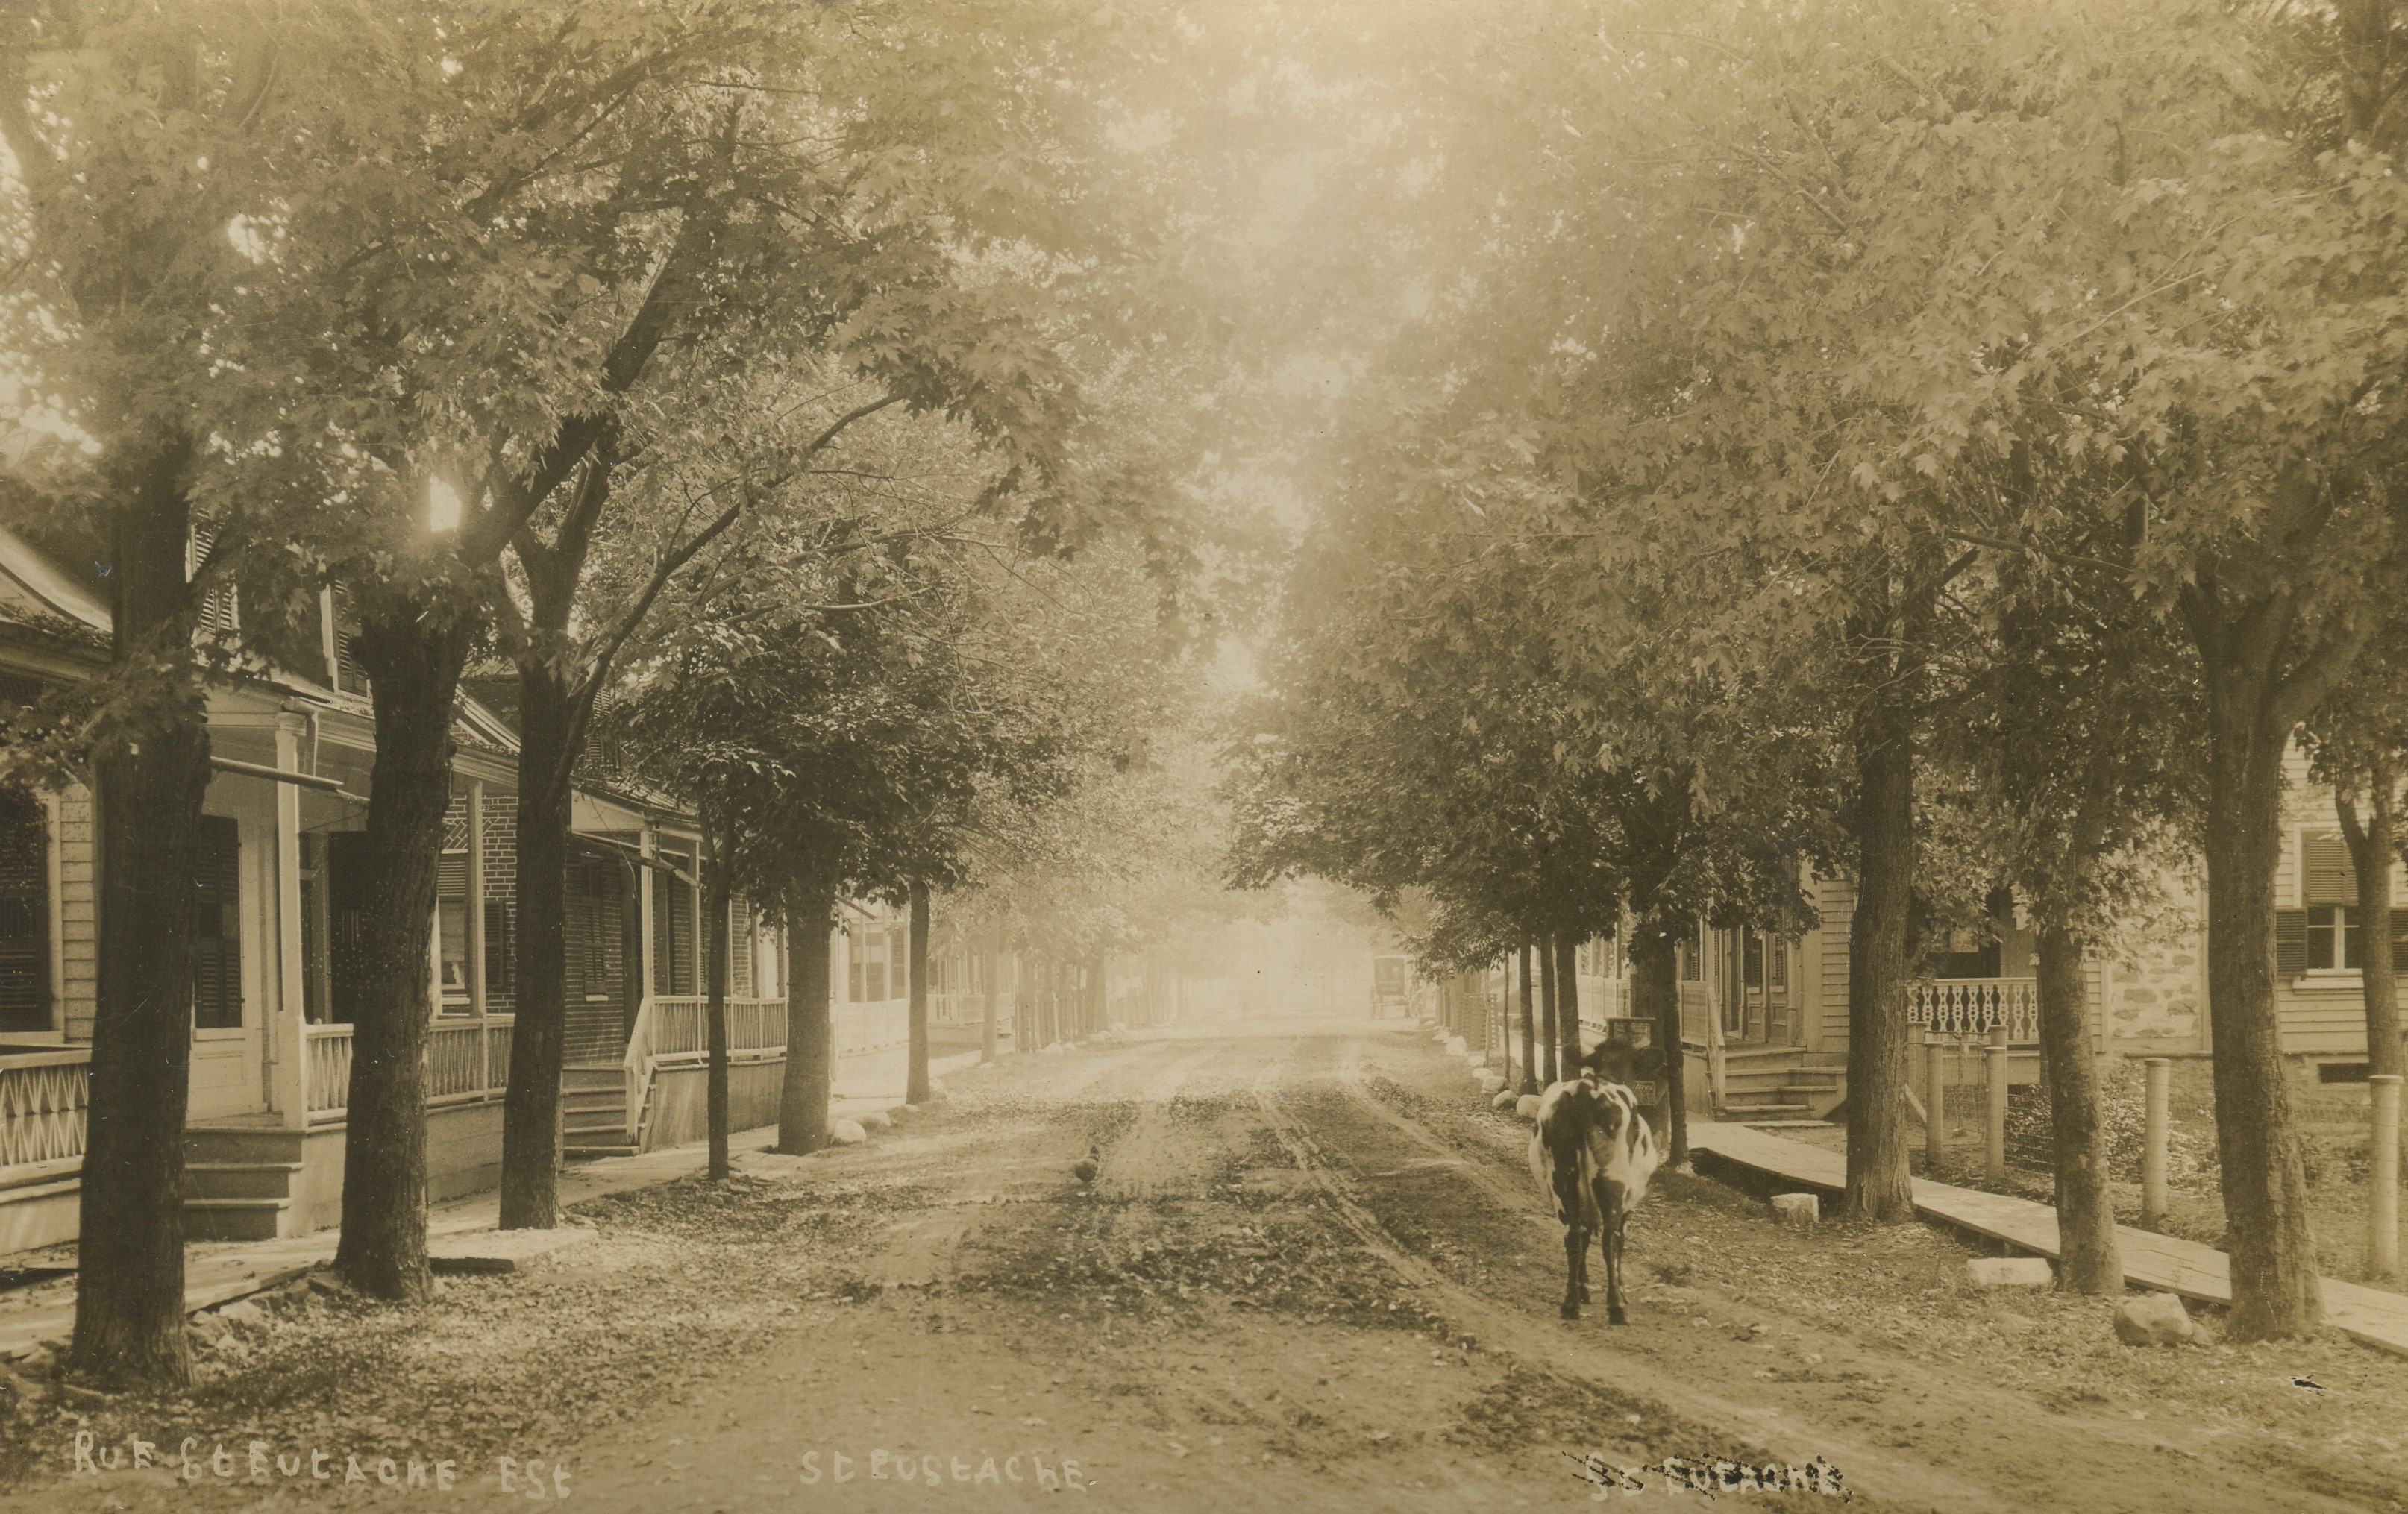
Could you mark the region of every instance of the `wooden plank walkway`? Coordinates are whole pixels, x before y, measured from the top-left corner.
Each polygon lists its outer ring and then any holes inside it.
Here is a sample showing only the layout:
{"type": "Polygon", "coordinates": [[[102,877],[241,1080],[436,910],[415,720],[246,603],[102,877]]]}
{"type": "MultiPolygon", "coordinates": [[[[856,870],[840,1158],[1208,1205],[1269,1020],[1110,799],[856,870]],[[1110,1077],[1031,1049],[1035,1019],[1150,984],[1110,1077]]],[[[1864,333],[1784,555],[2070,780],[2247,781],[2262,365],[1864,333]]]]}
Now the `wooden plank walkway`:
{"type": "MultiPolygon", "coordinates": [[[[2058,1257],[2057,1216],[2050,1205],[1971,1190],[1917,1178],[1912,1183],[1918,1213],[1994,1238],[2025,1251],[2053,1258],[2058,1257]]],[[[2206,1245],[2120,1225],[2116,1227],[2119,1255],[2128,1282],[2219,1305],[2231,1303],[2227,1255],[2206,1245]]],[[[1811,1188],[1835,1193],[1844,1188],[1845,1164],[1842,1154],[1738,1124],[1693,1120],[1688,1126],[1690,1148],[1811,1188]]],[[[2328,1321],[2355,1339],[2397,1354],[2408,1355],[2408,1296],[2324,1277],[2321,1286],[2328,1321]]]]}

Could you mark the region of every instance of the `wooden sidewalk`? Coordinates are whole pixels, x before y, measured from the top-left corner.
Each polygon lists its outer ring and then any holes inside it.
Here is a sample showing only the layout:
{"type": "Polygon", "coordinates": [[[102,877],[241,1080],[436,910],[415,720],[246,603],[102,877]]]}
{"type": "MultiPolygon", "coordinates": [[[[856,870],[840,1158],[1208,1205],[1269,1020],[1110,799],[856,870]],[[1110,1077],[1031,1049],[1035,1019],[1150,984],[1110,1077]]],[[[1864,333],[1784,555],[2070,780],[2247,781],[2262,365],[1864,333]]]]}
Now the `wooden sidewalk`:
{"type": "MultiPolygon", "coordinates": [[[[1923,1215],[2003,1242],[2024,1252],[2057,1258],[2058,1246],[2056,1211],[2045,1204],[1917,1178],[1912,1183],[1915,1207],[1923,1215]]],[[[2219,1305],[2231,1303],[2227,1256],[2210,1246],[2120,1225],[2116,1228],[2119,1255],[2128,1282],[2219,1305]]],[[[1688,1125],[1689,1148],[1810,1188],[1836,1193],[1844,1187],[1845,1163],[1841,1154],[1737,1124],[1692,1120],[1688,1125]]],[[[2408,1355],[2408,1297],[2326,1277],[2320,1280],[2328,1321],[2355,1339],[2397,1354],[2408,1355]]]]}

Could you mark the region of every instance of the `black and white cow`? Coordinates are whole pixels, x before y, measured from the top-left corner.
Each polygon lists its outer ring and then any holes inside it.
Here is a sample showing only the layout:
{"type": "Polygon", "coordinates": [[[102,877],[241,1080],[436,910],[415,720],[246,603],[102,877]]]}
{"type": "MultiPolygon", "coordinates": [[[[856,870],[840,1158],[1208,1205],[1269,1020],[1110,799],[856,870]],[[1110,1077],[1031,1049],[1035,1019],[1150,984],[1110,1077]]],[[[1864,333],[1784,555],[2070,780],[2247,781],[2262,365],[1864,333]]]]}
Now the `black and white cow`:
{"type": "Polygon", "coordinates": [[[1600,1045],[1582,1060],[1577,1076],[1551,1086],[1541,1096],[1530,1150],[1531,1171],[1566,1228],[1567,1286],[1560,1312],[1565,1320],[1578,1319],[1581,1304],[1589,1301],[1585,1263],[1590,1235],[1597,1235],[1605,1257],[1609,1321],[1617,1325],[1627,1322],[1619,1286],[1625,1226],[1630,1212],[1641,1203],[1659,1161],[1654,1136],[1628,1083],[1650,1076],[1662,1060],[1657,1050],[1600,1045]]]}

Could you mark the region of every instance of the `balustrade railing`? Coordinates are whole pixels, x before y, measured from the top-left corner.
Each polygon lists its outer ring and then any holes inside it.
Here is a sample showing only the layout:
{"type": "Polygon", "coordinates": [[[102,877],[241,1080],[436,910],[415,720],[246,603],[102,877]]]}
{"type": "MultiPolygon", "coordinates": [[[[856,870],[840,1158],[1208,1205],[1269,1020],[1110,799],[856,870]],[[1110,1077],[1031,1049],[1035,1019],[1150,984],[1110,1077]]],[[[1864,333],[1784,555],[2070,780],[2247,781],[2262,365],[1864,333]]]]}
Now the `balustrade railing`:
{"type": "Polygon", "coordinates": [[[338,1119],[346,1111],[351,1073],[352,1026],[345,1024],[310,1024],[306,1031],[306,1105],[311,1121],[338,1119]]]}
{"type": "MultiPolygon", "coordinates": [[[[708,1060],[708,997],[696,995],[647,995],[641,1002],[623,1063],[626,1092],[626,1132],[631,1144],[639,1140],[644,1108],[652,1083],[661,1068],[699,1064],[708,1060]]],[[[729,1056],[732,1062],[769,1061],[783,1057],[788,1039],[785,1000],[729,997],[725,1002],[729,1056]]]]}
{"type": "Polygon", "coordinates": [[[1681,981],[1678,986],[1683,1041],[1703,1046],[1709,1043],[1711,1026],[1714,1023],[1713,1007],[1708,983],[1701,981],[1681,981]]]}
{"type": "MultiPolygon", "coordinates": [[[[426,1045],[427,1101],[430,1107],[490,1101],[501,1097],[508,1087],[512,1016],[496,1016],[484,1019],[438,1021],[429,1026],[426,1045]]],[[[322,1124],[341,1119],[347,1111],[352,1056],[351,1024],[313,1024],[307,1027],[306,1099],[309,1121],[322,1124]]]]}
{"type": "Polygon", "coordinates": [[[86,1145],[90,1049],[75,1048],[0,1058],[0,1169],[51,1166],[68,1170],[79,1162],[86,1145]]]}
{"type": "Polygon", "coordinates": [[[1907,992],[1907,1021],[1928,1035],[1974,1038],[1988,1036],[1993,1026],[2004,1022],[2011,1044],[2033,1044],[2039,1040],[2036,980],[2028,978],[1928,979],[1909,984],[1907,992]]]}

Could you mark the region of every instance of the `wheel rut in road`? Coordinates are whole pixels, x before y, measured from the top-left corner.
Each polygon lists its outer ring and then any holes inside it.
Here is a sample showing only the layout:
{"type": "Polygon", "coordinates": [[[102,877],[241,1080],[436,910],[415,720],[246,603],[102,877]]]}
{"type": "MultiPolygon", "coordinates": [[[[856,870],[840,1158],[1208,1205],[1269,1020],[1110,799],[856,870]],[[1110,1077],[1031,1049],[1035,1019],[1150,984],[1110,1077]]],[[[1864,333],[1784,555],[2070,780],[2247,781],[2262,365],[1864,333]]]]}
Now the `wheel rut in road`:
{"type": "MultiPolygon", "coordinates": [[[[1400,1111],[1382,1093],[1400,1093],[1429,1061],[1424,1048],[1389,1038],[1350,1039],[1330,1052],[1326,1088],[1307,1081],[1282,1092],[1279,1101],[1318,1100],[1310,1121],[1289,1107],[1279,1118],[1312,1131],[1290,1148],[1298,1157],[1355,1174],[1357,1181],[1329,1183],[1332,1199],[1359,1212],[1350,1225],[1414,1268],[1405,1275],[1435,1292],[1438,1309],[1483,1331],[1485,1340],[1563,1374],[1643,1394],[1695,1421],[1744,1430],[1785,1461],[1821,1454],[1882,1500],[1953,1508],[2161,1507],[2165,1487],[2196,1478],[2202,1463],[2223,1462],[2236,1488],[2219,1490],[2219,1507],[2344,1510],[2363,1507],[2230,1463],[2218,1451],[2219,1432],[2158,1426],[2143,1431],[2106,1415],[2047,1412],[2020,1396],[1941,1370],[1927,1371],[1905,1395],[1866,1391],[1862,1382],[1899,1366],[1868,1355],[1852,1340],[1798,1322],[1806,1338],[1795,1346],[1832,1364],[1857,1363],[1853,1385],[1764,1381],[1730,1351],[1702,1350],[1680,1322],[1698,1316],[1636,1307],[1631,1327],[1604,1326],[1600,1313],[1568,1325],[1551,1319],[1561,1284],[1560,1233],[1520,1162],[1520,1143],[1495,1140],[1486,1111],[1432,1104],[1426,1119],[1400,1111]],[[1457,1215],[1453,1230],[1518,1247],[1524,1225],[1496,1226],[1497,1218],[1524,1221],[1547,1240],[1539,1253],[1510,1256],[1494,1296],[1431,1275],[1395,1229],[1447,1231],[1432,1216],[1457,1215]],[[1997,1461],[1984,1436],[2014,1422],[2020,1455],[2016,1486],[1996,1488],[1997,1461]],[[1423,1160],[1399,1165],[1386,1136],[1408,1141],[1423,1160]],[[1939,1435],[1922,1429],[1935,1423],[1957,1427],[1939,1435]],[[1465,1133],[1453,1139],[1431,1121],[1465,1133]]],[[[1670,1243],[1670,1212],[1659,1207],[1634,1214],[1628,1274],[1644,1275],[1648,1253],[1670,1243]]]]}

